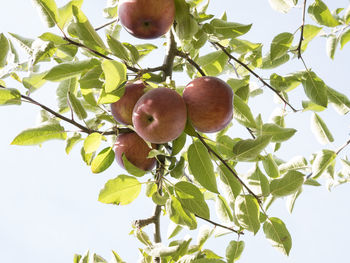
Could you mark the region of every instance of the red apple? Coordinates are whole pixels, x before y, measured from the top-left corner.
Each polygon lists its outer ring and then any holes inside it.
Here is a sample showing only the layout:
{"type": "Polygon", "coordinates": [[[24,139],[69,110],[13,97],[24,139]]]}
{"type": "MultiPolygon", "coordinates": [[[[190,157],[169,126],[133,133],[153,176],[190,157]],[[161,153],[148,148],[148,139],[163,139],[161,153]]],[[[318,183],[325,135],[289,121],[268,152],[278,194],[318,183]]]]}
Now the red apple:
{"type": "Polygon", "coordinates": [[[121,23],[129,33],[138,38],[145,39],[151,39],[159,37],[163,35],[168,32],[172,25],[174,21],[175,13],[175,7],[174,0],[120,0],[118,7],[118,15],[121,23]]]}
{"type": "Polygon", "coordinates": [[[183,98],[186,104],[189,118],[191,120],[192,124],[197,131],[210,133],[219,131],[229,124],[233,115],[233,92],[231,88],[227,83],[216,77],[205,76],[205,77],[196,78],[185,87],[183,94],[183,98]]]}
{"type": "Polygon", "coordinates": [[[132,112],[135,105],[138,100],[144,93],[145,84],[141,81],[135,81],[137,82],[127,84],[125,87],[125,91],[123,95],[118,101],[111,104],[111,109],[112,115],[117,122],[127,125],[132,125],[132,112]]]}
{"type": "MultiPolygon", "coordinates": [[[[115,145],[115,157],[117,162],[120,166],[124,168],[124,165],[122,157],[124,154],[128,161],[137,167],[143,170],[147,171],[153,169],[156,163],[156,158],[146,158],[151,150],[145,141],[134,132],[129,133],[123,133],[118,136],[115,145]]],[[[152,148],[155,149],[158,147],[152,143],[152,148]]]]}
{"type": "Polygon", "coordinates": [[[186,106],[181,96],[175,91],[165,87],[161,87],[149,91],[140,98],[136,104],[133,111],[132,121],[136,132],[145,140],[150,142],[159,144],[168,142],[173,140],[180,136],[185,127],[187,117],[186,106]]]}

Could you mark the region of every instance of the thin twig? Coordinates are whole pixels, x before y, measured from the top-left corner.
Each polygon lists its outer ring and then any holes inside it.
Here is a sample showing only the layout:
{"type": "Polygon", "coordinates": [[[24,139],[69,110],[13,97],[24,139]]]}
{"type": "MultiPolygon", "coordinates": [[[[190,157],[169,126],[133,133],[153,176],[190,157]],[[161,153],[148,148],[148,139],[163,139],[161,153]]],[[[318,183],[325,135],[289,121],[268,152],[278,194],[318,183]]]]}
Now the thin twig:
{"type": "Polygon", "coordinates": [[[191,65],[197,69],[197,70],[201,75],[202,76],[206,76],[205,72],[201,69],[201,68],[195,61],[191,59],[189,55],[181,51],[177,50],[176,55],[177,56],[178,56],[187,60],[191,65]]]}
{"type": "Polygon", "coordinates": [[[302,23],[301,27],[300,28],[300,38],[299,43],[297,49],[296,49],[298,54],[298,58],[300,59],[302,55],[301,56],[302,50],[301,52],[302,44],[302,43],[304,39],[304,32],[305,20],[306,8],[306,4],[307,0],[304,0],[303,6],[302,23]]]}
{"type": "Polygon", "coordinates": [[[202,217],[198,215],[195,215],[196,217],[206,221],[214,225],[215,226],[217,226],[231,231],[236,233],[240,235],[241,235],[245,234],[241,231],[236,230],[230,227],[220,224],[208,219],[202,217]]]}
{"type": "MultiPolygon", "coordinates": [[[[50,113],[56,117],[75,126],[80,129],[80,132],[83,132],[89,134],[96,132],[96,133],[100,133],[104,135],[114,135],[118,133],[124,133],[131,132],[132,130],[128,128],[116,128],[115,130],[109,131],[101,131],[90,129],[87,127],[79,123],[72,119],[70,119],[62,115],[45,105],[44,105],[30,97],[22,94],[20,95],[24,102],[30,103],[35,105],[50,113]]],[[[0,85],[0,88],[7,88],[2,85],[0,85]]]]}
{"type": "Polygon", "coordinates": [[[294,111],[292,112],[297,112],[298,110],[293,107],[278,91],[269,84],[262,78],[256,73],[251,69],[250,69],[248,65],[247,65],[230,54],[226,49],[226,48],[219,43],[217,42],[211,42],[214,46],[218,46],[230,59],[234,60],[234,61],[242,66],[258,79],[266,86],[271,90],[286,104],[294,111]]]}
{"type": "Polygon", "coordinates": [[[118,22],[119,18],[115,19],[105,24],[95,28],[95,32],[96,31],[103,29],[103,28],[108,26],[116,22],[118,22]]]}
{"type": "Polygon", "coordinates": [[[350,138],[346,143],[339,148],[336,152],[337,155],[345,148],[350,144],[350,138]]]}
{"type": "Polygon", "coordinates": [[[250,194],[257,200],[260,205],[261,201],[257,195],[246,185],[233,169],[229,166],[225,160],[208,145],[200,134],[196,133],[197,134],[197,138],[200,140],[210,153],[211,153],[220,160],[220,161],[230,172],[240,183],[249,193],[250,194]]]}

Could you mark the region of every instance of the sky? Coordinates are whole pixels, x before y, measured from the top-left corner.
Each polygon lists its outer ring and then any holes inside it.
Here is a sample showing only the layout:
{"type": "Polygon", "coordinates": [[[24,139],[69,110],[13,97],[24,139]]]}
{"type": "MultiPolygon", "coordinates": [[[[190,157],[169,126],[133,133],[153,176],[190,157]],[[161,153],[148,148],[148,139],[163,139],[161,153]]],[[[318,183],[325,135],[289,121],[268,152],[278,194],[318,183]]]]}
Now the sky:
{"type": "MultiPolygon", "coordinates": [[[[114,163],[105,173],[94,175],[81,159],[78,146],[67,156],[62,141],[51,141],[39,146],[23,147],[9,145],[14,137],[23,130],[37,124],[39,109],[32,105],[0,107],[1,133],[0,142],[0,250],[2,262],[16,263],[20,262],[53,263],[72,262],[74,253],[96,252],[107,259],[111,259],[111,249],[117,251],[126,262],[136,262],[138,257],[137,247],[143,247],[134,237],[129,235],[132,220],[146,218],[153,214],[153,204],[143,194],[129,206],[115,206],[102,204],[97,201],[99,192],[107,181],[125,172],[114,163]]],[[[289,214],[285,205],[285,200],[278,200],[269,211],[269,215],[279,217],[284,221],[292,236],[293,246],[289,258],[283,255],[269,244],[261,230],[255,237],[249,233],[242,237],[245,242],[245,249],[239,262],[258,262],[280,263],[303,262],[346,262],[348,255],[350,209],[348,202],[350,195],[350,185],[342,185],[330,192],[324,187],[306,187],[297,202],[293,213],[289,214]]],[[[295,9],[285,16],[271,9],[267,1],[256,0],[238,1],[215,0],[209,7],[210,12],[219,16],[226,10],[229,22],[253,23],[252,30],[244,37],[254,42],[261,42],[265,44],[264,53],[268,50],[269,44],[274,36],[282,32],[294,32],[301,24],[301,9],[295,9]]],[[[327,111],[319,113],[328,125],[335,138],[334,144],[324,146],[319,144],[310,130],[310,112],[291,114],[286,118],[287,126],[299,129],[294,139],[284,145],[279,156],[286,160],[298,155],[308,156],[312,153],[324,148],[336,149],[346,141],[349,135],[349,116],[339,116],[331,106],[327,111]]],[[[329,86],[350,96],[348,77],[349,71],[350,44],[341,51],[337,50],[334,61],[327,57],[325,49],[325,38],[320,38],[310,44],[309,49],[304,55],[305,61],[329,86]]],[[[47,31],[59,33],[56,29],[47,30],[30,1],[12,0],[2,5],[0,19],[0,33],[12,32],[27,37],[36,37],[47,31]]],[[[254,99],[253,115],[261,114],[266,121],[276,105],[272,103],[274,97],[269,90],[264,89],[264,95],[254,99]]],[[[106,23],[101,12],[107,1],[85,1],[82,8],[93,25],[97,26],[106,23]]],[[[34,98],[55,108],[55,85],[49,84],[36,93],[34,98]]],[[[222,256],[229,241],[237,238],[233,234],[218,238],[213,238],[205,245],[222,256]]],[[[304,69],[301,62],[296,60],[278,69],[277,73],[282,74],[304,69]]],[[[330,8],[347,7],[349,0],[326,1],[330,8]]],[[[248,137],[236,122],[230,132],[231,136],[248,137]]],[[[291,96],[291,101],[297,103],[302,95],[300,86],[291,96]]],[[[165,240],[169,220],[162,216],[162,235],[165,240]]],[[[122,31],[122,38],[132,43],[141,42],[122,31]]],[[[180,238],[189,233],[196,239],[196,231],[192,232],[182,231],[180,238]]],[[[162,62],[158,61],[144,61],[145,66],[162,62]]],[[[177,81],[182,85],[188,81],[183,77],[177,81]]],[[[342,152],[343,157],[349,155],[349,147],[342,152]]],[[[268,78],[271,72],[262,71],[262,75],[268,78]]],[[[56,1],[59,7],[68,1],[56,1]]],[[[145,229],[151,234],[153,228],[149,227],[145,229]]],[[[13,87],[18,87],[18,83],[10,82],[13,87]]],[[[158,40],[153,41],[157,44],[162,42],[158,40]]],[[[205,223],[199,220],[199,225],[205,223]]],[[[306,23],[312,22],[307,18],[306,23]]]]}

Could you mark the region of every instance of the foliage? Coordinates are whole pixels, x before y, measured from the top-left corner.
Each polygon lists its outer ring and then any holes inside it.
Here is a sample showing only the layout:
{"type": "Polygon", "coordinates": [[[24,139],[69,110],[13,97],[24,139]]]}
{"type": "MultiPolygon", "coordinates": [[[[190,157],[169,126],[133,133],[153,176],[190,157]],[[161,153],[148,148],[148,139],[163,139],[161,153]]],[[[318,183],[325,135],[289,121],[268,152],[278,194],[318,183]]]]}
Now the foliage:
{"type": "MultiPolygon", "coordinates": [[[[347,182],[350,178],[350,161],[339,158],[339,154],[350,142],[334,150],[327,148],[317,151],[311,159],[300,155],[285,161],[278,157],[284,143],[292,140],[297,131],[285,121],[286,115],[298,112],[312,111],[312,131],[322,145],[334,142],[331,131],[318,112],[327,111],[329,104],[333,105],[339,114],[346,115],[350,109],[350,102],[347,96],[330,87],[316,73],[306,66],[302,55],[315,37],[326,37],[326,53],[333,59],[339,43],[341,50],[350,40],[350,7],[330,11],[324,1],[316,0],[310,3],[294,0],[269,0],[271,7],[279,12],[286,13],[300,5],[303,16],[300,28],[295,32],[282,32],[273,37],[267,53],[262,53],[262,44],[243,38],[254,25],[228,21],[226,16],[216,17],[208,10],[209,1],[193,0],[176,0],[176,22],[164,42],[169,47],[164,64],[153,68],[140,68],[138,61],[150,55],[157,46],[150,42],[137,45],[123,42],[119,37],[120,26],[117,19],[118,1],[109,1],[104,13],[111,22],[95,30],[81,9],[83,0],[73,0],[58,8],[54,0],[34,0],[35,5],[47,26],[56,27],[58,35],[48,32],[34,39],[11,33],[0,33],[0,105],[19,105],[23,102],[30,102],[44,110],[42,122],[39,126],[25,129],[14,138],[12,145],[37,145],[53,139],[66,141],[65,149],[67,154],[75,147],[81,147],[81,159],[90,166],[93,173],[101,173],[108,169],[114,160],[112,145],[116,135],[131,129],[118,123],[110,115],[108,104],[116,101],[123,95],[125,82],[136,77],[148,82],[152,86],[163,86],[174,89],[181,94],[182,88],[176,85],[177,80],[172,78],[172,71],[181,71],[189,77],[194,78],[204,75],[220,76],[229,75],[227,82],[234,91],[234,108],[233,121],[247,130],[247,138],[230,137],[229,127],[212,136],[197,133],[189,122],[184,132],[179,138],[150,152],[150,157],[157,157],[157,168],[148,173],[139,170],[125,159],[126,172],[107,182],[101,191],[98,200],[103,203],[121,205],[127,205],[139,196],[142,187],[146,188],[146,198],[150,198],[157,208],[155,214],[148,219],[137,220],[134,225],[133,233],[144,246],[140,251],[141,262],[235,262],[244,252],[244,234],[263,232],[272,245],[288,255],[292,247],[292,238],[286,226],[281,219],[269,215],[268,209],[273,201],[288,196],[291,210],[305,185],[318,186],[321,176],[329,180],[328,187],[347,182]],[[258,80],[280,99],[271,122],[266,122],[260,115],[254,116],[250,101],[256,96],[261,96],[262,90],[252,90],[254,78],[258,80]],[[169,245],[160,242],[160,232],[153,243],[142,229],[150,224],[158,225],[161,210],[176,225],[169,237],[169,245]],[[237,238],[227,244],[226,255],[220,256],[202,246],[216,232],[218,227],[235,234],[237,238]],[[57,83],[56,95],[58,112],[34,100],[32,95],[44,87],[47,82],[57,83]],[[183,240],[170,240],[185,228],[192,230],[198,227],[197,218],[205,220],[216,228],[200,228],[196,243],[190,238],[183,240]],[[278,71],[280,66],[296,59],[302,60],[305,69],[282,76],[278,71]],[[306,100],[291,104],[289,97],[294,89],[303,90],[306,100]],[[27,61],[20,60],[14,42],[30,57],[27,61]],[[246,175],[238,171],[237,166],[244,162],[252,168],[246,175]],[[257,73],[267,69],[274,71],[267,81],[257,73]],[[18,88],[7,87],[7,80],[11,77],[18,81],[18,88]],[[313,19],[314,24],[304,24],[306,15],[313,19]],[[342,169],[336,172],[336,162],[340,162],[342,169]],[[215,210],[207,206],[212,200],[215,210]],[[210,47],[216,48],[207,52],[210,47]]],[[[73,262],[108,262],[99,255],[76,255],[73,262]]],[[[115,262],[124,262],[118,254],[113,251],[115,262]]]]}

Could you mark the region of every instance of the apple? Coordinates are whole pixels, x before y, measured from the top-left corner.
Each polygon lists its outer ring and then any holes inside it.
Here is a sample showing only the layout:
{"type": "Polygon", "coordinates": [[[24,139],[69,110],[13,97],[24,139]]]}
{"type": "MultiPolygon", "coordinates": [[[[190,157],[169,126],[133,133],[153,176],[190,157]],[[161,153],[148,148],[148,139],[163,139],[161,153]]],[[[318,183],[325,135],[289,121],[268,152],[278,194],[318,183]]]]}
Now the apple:
{"type": "Polygon", "coordinates": [[[117,101],[111,104],[111,109],[112,115],[117,122],[127,125],[132,125],[132,115],[133,109],[135,105],[138,100],[144,93],[144,88],[146,88],[146,85],[141,81],[137,81],[135,82],[126,84],[125,89],[125,91],[122,97],[117,101]]]}
{"type": "Polygon", "coordinates": [[[175,91],[169,88],[161,87],[146,92],[138,101],[135,106],[133,111],[132,120],[136,133],[145,140],[157,144],[165,143],[173,140],[180,136],[184,129],[186,124],[187,116],[186,106],[182,97],[175,91]]]}
{"type": "MultiPolygon", "coordinates": [[[[116,141],[114,150],[115,152],[115,157],[117,162],[120,166],[124,168],[123,157],[122,159],[123,153],[128,161],[140,169],[147,171],[152,170],[156,164],[156,158],[146,158],[151,150],[145,141],[134,132],[130,132],[126,133],[119,134],[116,141]]],[[[156,149],[158,145],[152,144],[152,149],[156,149]]]]}
{"type": "Polygon", "coordinates": [[[172,25],[174,21],[175,13],[175,7],[174,0],[120,0],[118,7],[118,15],[121,23],[128,32],[134,36],[138,38],[145,39],[150,39],[157,38],[163,35],[168,32],[172,25]]]}
{"type": "Polygon", "coordinates": [[[233,92],[230,86],[222,80],[216,77],[208,76],[203,76],[195,79],[186,86],[183,92],[183,98],[187,106],[188,116],[191,121],[194,128],[198,131],[208,133],[219,131],[227,126],[231,121],[233,114],[233,92]]]}

